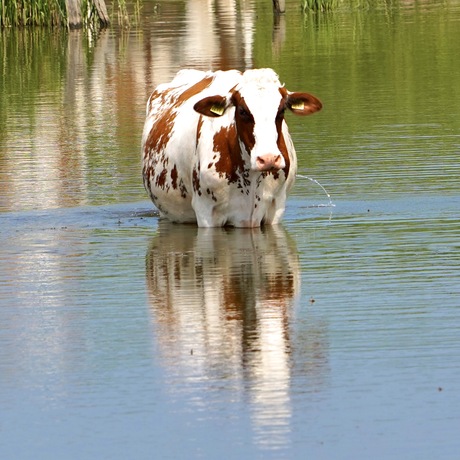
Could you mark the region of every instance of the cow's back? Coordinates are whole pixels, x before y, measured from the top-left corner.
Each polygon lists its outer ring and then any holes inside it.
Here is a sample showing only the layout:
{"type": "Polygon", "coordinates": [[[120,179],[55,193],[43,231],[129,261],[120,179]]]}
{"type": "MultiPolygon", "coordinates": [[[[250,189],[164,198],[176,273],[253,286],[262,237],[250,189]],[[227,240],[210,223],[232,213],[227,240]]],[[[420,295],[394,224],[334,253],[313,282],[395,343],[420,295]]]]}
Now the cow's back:
{"type": "Polygon", "coordinates": [[[190,69],[186,69],[179,72],[171,82],[159,85],[150,96],[147,105],[147,116],[143,133],[142,145],[144,185],[151,198],[162,214],[174,221],[187,222],[197,221],[191,204],[193,188],[192,165],[196,156],[198,125],[201,116],[193,108],[195,103],[201,98],[216,94],[225,94],[240,81],[241,73],[235,70],[228,71],[206,72],[190,69]]]}

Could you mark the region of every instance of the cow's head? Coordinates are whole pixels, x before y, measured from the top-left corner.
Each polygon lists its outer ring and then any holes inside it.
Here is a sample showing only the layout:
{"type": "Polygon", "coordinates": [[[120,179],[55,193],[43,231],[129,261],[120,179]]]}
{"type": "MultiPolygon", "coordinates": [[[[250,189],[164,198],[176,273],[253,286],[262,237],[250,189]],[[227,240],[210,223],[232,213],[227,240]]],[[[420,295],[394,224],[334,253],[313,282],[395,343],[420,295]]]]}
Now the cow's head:
{"type": "Polygon", "coordinates": [[[203,98],[194,105],[194,109],[200,114],[210,117],[219,117],[224,115],[230,108],[234,108],[234,117],[239,140],[251,159],[251,169],[257,171],[275,171],[285,168],[288,161],[288,154],[282,131],[285,110],[289,108],[295,115],[308,115],[321,110],[322,104],[317,98],[307,93],[291,92],[281,85],[277,76],[271,69],[256,69],[246,71],[242,76],[241,81],[226,95],[216,95],[203,98]]]}

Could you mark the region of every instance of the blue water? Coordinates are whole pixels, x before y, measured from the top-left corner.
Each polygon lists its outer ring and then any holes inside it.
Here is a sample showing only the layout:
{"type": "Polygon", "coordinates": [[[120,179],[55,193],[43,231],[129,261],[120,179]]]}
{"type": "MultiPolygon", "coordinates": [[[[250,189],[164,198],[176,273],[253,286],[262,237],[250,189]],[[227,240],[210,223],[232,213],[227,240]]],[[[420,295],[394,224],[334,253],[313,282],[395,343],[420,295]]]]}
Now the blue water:
{"type": "Polygon", "coordinates": [[[411,198],[394,201],[337,201],[334,208],[318,208],[297,197],[289,201],[285,224],[274,231],[223,230],[161,225],[147,203],[1,215],[0,286],[0,356],[1,458],[215,458],[225,452],[226,458],[395,458],[435,458],[441,449],[443,459],[455,458],[458,452],[459,330],[459,253],[457,213],[460,197],[447,198],[411,198]]]}

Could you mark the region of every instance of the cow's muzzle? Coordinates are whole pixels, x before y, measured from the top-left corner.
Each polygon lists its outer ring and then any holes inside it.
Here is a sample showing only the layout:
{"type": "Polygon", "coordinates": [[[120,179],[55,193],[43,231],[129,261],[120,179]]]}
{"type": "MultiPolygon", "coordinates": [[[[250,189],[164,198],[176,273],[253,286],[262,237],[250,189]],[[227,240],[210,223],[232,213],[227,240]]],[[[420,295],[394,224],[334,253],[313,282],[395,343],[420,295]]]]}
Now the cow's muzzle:
{"type": "Polygon", "coordinates": [[[259,171],[277,171],[284,168],[285,164],[284,159],[281,154],[266,154],[257,156],[256,161],[256,169],[259,171]]]}

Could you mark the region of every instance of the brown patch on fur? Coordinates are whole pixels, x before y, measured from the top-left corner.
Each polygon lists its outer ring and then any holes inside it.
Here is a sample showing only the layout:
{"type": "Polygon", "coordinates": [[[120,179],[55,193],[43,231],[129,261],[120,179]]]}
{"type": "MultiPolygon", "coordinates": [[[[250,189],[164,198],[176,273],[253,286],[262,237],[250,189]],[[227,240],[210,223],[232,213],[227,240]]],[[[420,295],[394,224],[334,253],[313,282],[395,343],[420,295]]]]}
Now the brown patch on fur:
{"type": "Polygon", "coordinates": [[[238,134],[238,136],[246,147],[249,153],[251,152],[255,144],[254,129],[255,124],[254,119],[245,102],[243,97],[237,91],[232,94],[232,101],[235,107],[235,122],[238,134]]]}
{"type": "Polygon", "coordinates": [[[177,101],[177,107],[178,107],[195,95],[198,94],[208,87],[209,87],[214,79],[213,75],[208,77],[204,78],[184,91],[178,96],[177,101]]]}
{"type": "Polygon", "coordinates": [[[193,190],[198,193],[199,196],[203,195],[202,194],[201,190],[200,177],[200,166],[198,165],[199,166],[193,168],[192,176],[192,180],[193,190]]]}
{"type": "Polygon", "coordinates": [[[158,152],[164,150],[170,138],[172,130],[176,116],[176,112],[173,111],[173,107],[169,107],[164,110],[162,115],[153,125],[149,133],[145,146],[145,152],[158,152]]]}
{"type": "Polygon", "coordinates": [[[196,147],[198,146],[201,135],[201,130],[203,123],[203,116],[200,116],[197,124],[196,141],[196,147]]]}
{"type": "Polygon", "coordinates": [[[174,165],[172,170],[171,171],[171,185],[173,189],[177,189],[177,184],[178,174],[177,170],[176,165],[174,165]]]}
{"type": "Polygon", "coordinates": [[[221,175],[225,175],[230,182],[237,182],[244,173],[245,167],[245,163],[242,157],[242,153],[238,144],[238,140],[235,126],[233,123],[231,126],[221,128],[221,130],[214,135],[213,144],[213,151],[220,153],[220,157],[215,163],[216,171],[221,175]]]}
{"type": "Polygon", "coordinates": [[[167,171],[166,167],[165,169],[163,169],[161,173],[156,176],[155,183],[156,186],[161,188],[164,189],[166,185],[167,171]]]}
{"type": "Polygon", "coordinates": [[[188,195],[188,192],[186,187],[182,179],[180,179],[179,184],[179,189],[181,193],[181,197],[185,199],[188,195]]]}
{"type": "MultiPolygon", "coordinates": [[[[277,145],[285,161],[285,168],[283,168],[284,174],[287,179],[289,173],[290,167],[290,161],[288,151],[282,131],[282,127],[284,120],[284,111],[286,107],[286,103],[288,94],[286,89],[283,87],[278,89],[282,97],[279,107],[277,116],[275,122],[277,133],[277,145]]],[[[275,179],[278,179],[278,173],[274,173],[273,175],[275,179]]]]}

